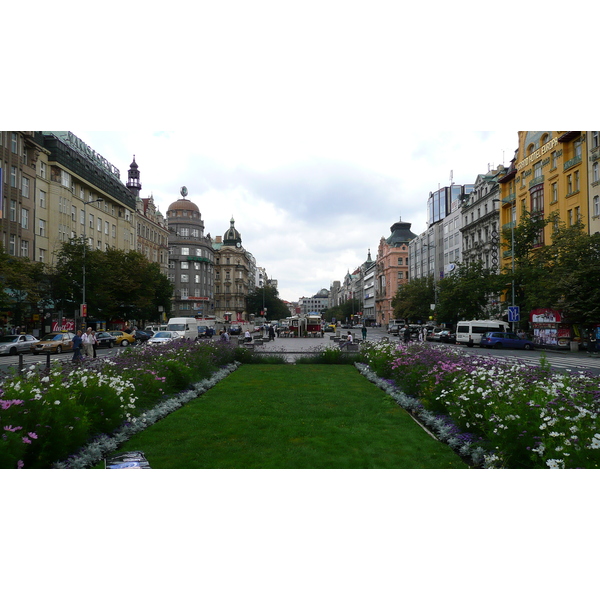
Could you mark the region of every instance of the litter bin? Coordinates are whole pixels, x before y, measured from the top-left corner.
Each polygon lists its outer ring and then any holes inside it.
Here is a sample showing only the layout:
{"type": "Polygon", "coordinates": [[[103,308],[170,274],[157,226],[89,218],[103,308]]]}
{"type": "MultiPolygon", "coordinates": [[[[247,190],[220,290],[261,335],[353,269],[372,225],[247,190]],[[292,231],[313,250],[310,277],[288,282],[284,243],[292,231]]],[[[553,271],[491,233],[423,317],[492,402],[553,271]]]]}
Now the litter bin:
{"type": "Polygon", "coordinates": [[[579,349],[579,343],[575,341],[570,341],[570,351],[573,352],[577,352],[579,349]]]}

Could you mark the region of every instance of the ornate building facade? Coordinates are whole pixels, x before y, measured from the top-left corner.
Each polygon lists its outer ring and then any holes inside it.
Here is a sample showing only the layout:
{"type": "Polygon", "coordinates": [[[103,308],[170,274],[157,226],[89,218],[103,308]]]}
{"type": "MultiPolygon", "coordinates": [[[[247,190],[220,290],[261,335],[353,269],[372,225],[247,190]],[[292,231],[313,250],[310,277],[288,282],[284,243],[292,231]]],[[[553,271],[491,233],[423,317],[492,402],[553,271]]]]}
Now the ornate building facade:
{"type": "Polygon", "coordinates": [[[156,206],[153,197],[145,198],[140,198],[140,192],[142,188],[139,169],[134,156],[128,172],[128,178],[126,186],[136,199],[137,243],[136,250],[142,254],[151,262],[157,263],[162,274],[168,277],[168,230],[165,219],[156,206]]]}
{"type": "Polygon", "coordinates": [[[408,281],[409,273],[409,242],[417,236],[410,230],[411,224],[400,220],[391,226],[392,235],[386,239],[382,237],[379,244],[376,262],[375,281],[375,317],[380,325],[387,325],[393,317],[392,301],[400,286],[408,281]]]}
{"type": "Polygon", "coordinates": [[[214,313],[217,318],[227,323],[243,321],[248,321],[246,302],[246,296],[254,290],[254,280],[255,274],[252,266],[253,260],[247,251],[243,248],[241,235],[235,227],[235,222],[232,216],[230,223],[230,227],[221,238],[219,235],[213,245],[215,256],[214,305],[214,313]]]}
{"type": "Polygon", "coordinates": [[[172,317],[205,317],[214,315],[215,304],[213,295],[215,272],[215,259],[211,237],[204,235],[204,224],[198,206],[186,198],[188,193],[187,188],[181,187],[181,198],[171,204],[167,211],[169,256],[168,261],[168,277],[174,287],[174,294],[172,306],[172,317]]]}

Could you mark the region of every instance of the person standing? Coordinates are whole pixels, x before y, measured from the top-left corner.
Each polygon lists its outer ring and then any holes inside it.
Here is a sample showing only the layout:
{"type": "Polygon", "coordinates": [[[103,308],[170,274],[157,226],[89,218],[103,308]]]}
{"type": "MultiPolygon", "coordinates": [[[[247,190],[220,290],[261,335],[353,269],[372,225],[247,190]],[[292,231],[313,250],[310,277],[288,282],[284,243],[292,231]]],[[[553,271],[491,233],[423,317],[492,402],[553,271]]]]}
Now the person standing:
{"type": "Polygon", "coordinates": [[[272,325],[270,325],[268,330],[269,340],[270,341],[274,341],[275,337],[275,331],[272,325]]]}
{"type": "Polygon", "coordinates": [[[363,323],[361,331],[362,333],[362,337],[363,341],[365,341],[367,337],[367,329],[366,324],[363,323]]]}
{"type": "Polygon", "coordinates": [[[73,339],[73,348],[74,352],[72,360],[74,362],[81,361],[83,357],[81,353],[82,343],[81,330],[77,330],[76,334],[73,339]]]}

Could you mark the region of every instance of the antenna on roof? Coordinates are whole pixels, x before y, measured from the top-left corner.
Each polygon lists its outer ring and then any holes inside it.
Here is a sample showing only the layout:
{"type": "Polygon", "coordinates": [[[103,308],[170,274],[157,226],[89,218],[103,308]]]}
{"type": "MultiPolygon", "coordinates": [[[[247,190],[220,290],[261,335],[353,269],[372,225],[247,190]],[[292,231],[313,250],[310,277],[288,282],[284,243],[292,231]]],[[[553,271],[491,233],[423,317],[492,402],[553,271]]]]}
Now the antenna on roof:
{"type": "Polygon", "coordinates": [[[454,183],[453,180],[453,170],[451,170],[450,173],[450,185],[451,187],[454,183]]]}

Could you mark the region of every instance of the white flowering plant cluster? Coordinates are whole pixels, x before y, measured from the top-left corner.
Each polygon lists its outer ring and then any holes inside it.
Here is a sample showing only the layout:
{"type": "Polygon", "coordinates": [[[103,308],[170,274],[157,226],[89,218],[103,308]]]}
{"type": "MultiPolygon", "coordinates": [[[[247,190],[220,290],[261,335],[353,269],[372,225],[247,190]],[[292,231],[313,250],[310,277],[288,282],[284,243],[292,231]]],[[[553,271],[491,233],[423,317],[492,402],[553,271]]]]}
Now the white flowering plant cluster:
{"type": "MultiPolygon", "coordinates": [[[[411,400],[399,399],[397,391],[392,395],[400,405],[417,415],[419,420],[435,430],[439,438],[454,439],[450,445],[457,450],[462,439],[464,443],[458,450],[475,464],[490,468],[597,468],[600,463],[600,436],[598,415],[600,408],[600,378],[581,372],[553,373],[543,358],[539,367],[529,367],[504,362],[494,358],[464,355],[451,348],[422,344],[400,345],[394,348],[390,366],[383,369],[384,375],[393,374],[382,382],[392,391],[399,390],[411,400]],[[439,423],[446,427],[439,436],[439,423]]],[[[381,377],[380,361],[378,357],[367,364],[376,375],[381,377]]],[[[390,359],[389,346],[383,349],[384,358],[390,359]]]]}
{"type": "Polygon", "coordinates": [[[40,371],[33,365],[14,376],[2,380],[0,392],[0,468],[45,468],[77,451],[96,436],[114,432],[124,423],[132,424],[160,402],[184,390],[191,390],[198,381],[208,379],[223,366],[234,362],[232,349],[221,344],[180,343],[163,348],[146,349],[130,348],[115,357],[75,363],[55,361],[49,371],[40,371]]]}
{"type": "Polygon", "coordinates": [[[127,422],[112,434],[102,434],[84,447],[76,454],[63,461],[58,461],[53,464],[54,468],[64,469],[75,468],[90,468],[112,453],[133,436],[170,414],[192,400],[200,396],[238,368],[239,363],[232,363],[222,368],[211,377],[193,385],[192,388],[165,400],[153,408],[140,414],[139,417],[134,417],[131,422],[127,422]]]}

